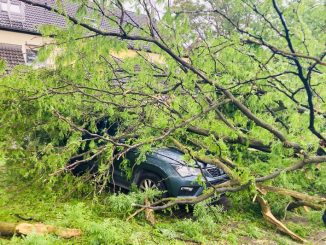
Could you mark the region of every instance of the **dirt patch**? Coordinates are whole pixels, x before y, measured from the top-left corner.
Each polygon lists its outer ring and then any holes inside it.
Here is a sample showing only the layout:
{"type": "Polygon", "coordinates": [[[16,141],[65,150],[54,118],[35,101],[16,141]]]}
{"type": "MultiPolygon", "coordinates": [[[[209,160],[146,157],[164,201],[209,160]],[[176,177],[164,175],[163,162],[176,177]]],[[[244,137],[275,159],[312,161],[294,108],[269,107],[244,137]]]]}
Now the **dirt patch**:
{"type": "Polygon", "coordinates": [[[293,217],[288,217],[285,221],[285,223],[290,222],[296,223],[300,223],[300,224],[304,225],[309,223],[309,221],[306,217],[300,216],[291,216],[293,217]]]}
{"type": "Polygon", "coordinates": [[[322,230],[324,231],[320,231],[316,233],[309,237],[309,241],[310,241],[315,245],[326,245],[326,229],[322,230]]]}
{"type": "Polygon", "coordinates": [[[275,245],[279,244],[277,242],[266,239],[254,239],[247,237],[243,237],[239,238],[239,244],[244,245],[275,245]]]}
{"type": "MultiPolygon", "coordinates": [[[[314,233],[310,235],[305,239],[309,242],[315,245],[326,245],[326,227],[321,227],[321,229],[317,231],[313,232],[314,233]]],[[[292,216],[288,216],[286,220],[283,222],[286,224],[290,222],[304,226],[308,226],[310,222],[307,217],[302,216],[298,216],[290,215],[292,216]]]]}

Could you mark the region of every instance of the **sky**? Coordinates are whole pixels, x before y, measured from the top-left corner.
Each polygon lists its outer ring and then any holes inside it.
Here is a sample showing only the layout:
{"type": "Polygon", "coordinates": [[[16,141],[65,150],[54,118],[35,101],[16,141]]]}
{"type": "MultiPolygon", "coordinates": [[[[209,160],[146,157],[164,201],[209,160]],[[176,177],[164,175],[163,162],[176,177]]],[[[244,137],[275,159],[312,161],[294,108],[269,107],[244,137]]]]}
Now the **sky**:
{"type": "MultiPolygon", "coordinates": [[[[152,0],[144,0],[148,3],[146,4],[152,4],[156,8],[160,16],[161,16],[164,14],[164,10],[167,5],[169,5],[171,6],[173,2],[173,0],[166,0],[162,1],[152,0]]],[[[145,1],[143,0],[128,0],[123,2],[123,5],[125,9],[131,11],[136,12],[137,8],[139,8],[140,4],[137,2],[141,1],[145,1]]],[[[142,13],[143,9],[141,8],[140,8],[142,13]]]]}

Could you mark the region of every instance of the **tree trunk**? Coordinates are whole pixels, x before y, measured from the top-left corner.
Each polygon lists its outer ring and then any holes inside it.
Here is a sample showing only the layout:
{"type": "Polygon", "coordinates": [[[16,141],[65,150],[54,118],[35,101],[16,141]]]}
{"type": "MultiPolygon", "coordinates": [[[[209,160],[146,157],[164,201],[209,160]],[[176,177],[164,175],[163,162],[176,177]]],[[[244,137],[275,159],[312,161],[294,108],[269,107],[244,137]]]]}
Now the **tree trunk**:
{"type": "Polygon", "coordinates": [[[12,236],[15,232],[15,230],[16,224],[12,223],[0,222],[0,236],[12,236]]]}
{"type": "Polygon", "coordinates": [[[315,204],[326,204],[326,198],[318,196],[312,196],[302,193],[292,190],[279,187],[270,186],[259,184],[257,184],[257,186],[262,193],[271,192],[277,193],[281,195],[290,196],[291,196],[294,198],[307,202],[315,204]]]}

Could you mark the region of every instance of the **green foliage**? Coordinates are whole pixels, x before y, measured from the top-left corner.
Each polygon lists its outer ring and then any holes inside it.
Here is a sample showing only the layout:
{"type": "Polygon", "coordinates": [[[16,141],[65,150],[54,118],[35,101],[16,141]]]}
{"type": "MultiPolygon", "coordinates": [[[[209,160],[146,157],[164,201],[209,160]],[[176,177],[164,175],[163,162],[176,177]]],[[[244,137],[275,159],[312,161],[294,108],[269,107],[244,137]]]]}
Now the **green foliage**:
{"type": "Polygon", "coordinates": [[[236,235],[232,233],[229,233],[227,234],[223,237],[228,243],[229,244],[235,245],[238,244],[238,240],[237,235],[236,235]]]}
{"type": "Polygon", "coordinates": [[[192,219],[186,219],[178,221],[175,224],[175,229],[177,232],[181,232],[189,239],[193,239],[197,241],[203,241],[204,239],[203,233],[205,229],[200,222],[191,220],[192,219]]]}
{"type": "Polygon", "coordinates": [[[222,222],[223,218],[223,207],[221,206],[207,206],[207,203],[203,202],[195,205],[193,212],[194,217],[198,220],[198,222],[202,224],[209,232],[213,232],[214,231],[209,229],[215,226],[211,224],[222,222]]]}
{"type": "MultiPolygon", "coordinates": [[[[63,215],[63,225],[72,227],[76,227],[82,229],[86,234],[87,243],[92,244],[125,244],[130,242],[132,237],[125,236],[121,234],[130,234],[132,229],[132,225],[125,222],[122,219],[114,217],[115,218],[107,218],[103,220],[99,221],[94,220],[94,213],[87,207],[85,203],[77,203],[79,204],[66,206],[63,215]]],[[[115,205],[119,205],[116,202],[115,205]]],[[[119,199],[122,200],[123,198],[119,199]]],[[[119,215],[119,213],[116,214],[119,215]]]]}
{"type": "Polygon", "coordinates": [[[56,245],[63,244],[61,240],[53,236],[49,235],[41,235],[33,234],[33,233],[26,236],[22,239],[21,238],[15,237],[10,241],[10,244],[32,245],[56,245]]]}
{"type": "Polygon", "coordinates": [[[106,200],[105,205],[107,205],[107,209],[111,211],[121,218],[125,219],[135,211],[135,207],[132,205],[135,204],[144,203],[145,198],[152,200],[154,196],[155,196],[161,193],[160,192],[155,190],[148,190],[145,192],[132,192],[128,194],[122,194],[122,193],[118,195],[113,194],[109,196],[106,200]]]}
{"type": "Polygon", "coordinates": [[[307,213],[308,220],[313,224],[315,224],[319,226],[320,227],[324,226],[323,225],[323,222],[321,218],[323,214],[323,211],[312,211],[307,213]]]}
{"type": "MultiPolygon", "coordinates": [[[[247,116],[231,101],[225,101],[225,96],[215,85],[224,86],[256,116],[283,134],[289,141],[298,143],[310,156],[314,156],[320,141],[307,128],[309,124],[309,114],[307,110],[307,96],[292,59],[270,51],[274,50],[244,40],[259,36],[267,43],[289,53],[288,43],[274,28],[284,33],[280,20],[270,1],[236,1],[213,1],[211,7],[229,15],[229,21],[221,15],[189,15],[181,13],[176,14],[174,10],[196,10],[208,7],[191,1],[181,1],[165,11],[162,17],[156,24],[157,29],[170,52],[166,52],[158,45],[150,45],[151,53],[142,50],[148,42],[136,41],[132,44],[141,50],[137,54],[120,58],[118,54],[128,53],[128,41],[104,35],[94,35],[81,26],[69,22],[64,30],[54,26],[44,26],[40,28],[44,37],[53,37],[54,43],[46,46],[40,50],[38,60],[45,61],[50,55],[54,62],[54,66],[37,69],[22,66],[14,69],[10,74],[0,76],[0,162],[5,162],[9,175],[45,189],[43,195],[53,201],[63,198],[91,196],[97,201],[97,191],[113,161],[115,150],[124,151],[127,147],[121,145],[138,146],[139,154],[136,164],[141,164],[149,152],[157,147],[169,146],[171,136],[181,141],[198,154],[216,158],[229,158],[238,165],[233,174],[244,184],[279,169],[286,168],[303,157],[286,148],[270,131],[264,129],[247,116]],[[82,161],[89,159],[99,162],[100,176],[95,180],[86,176],[75,178],[63,169],[78,155],[82,161]],[[171,56],[171,52],[186,60],[213,83],[208,83],[189,69],[185,68],[171,56]],[[259,141],[271,147],[271,152],[257,151],[249,146],[250,140],[259,141]],[[210,135],[193,134],[187,131],[189,125],[208,131],[210,135]],[[263,17],[252,10],[249,4],[253,4],[271,21],[267,24],[263,17]],[[204,113],[212,103],[222,103],[217,109],[204,113]],[[239,25],[244,31],[238,31],[230,21],[239,25]],[[149,58],[154,53],[159,61],[149,58]]],[[[103,200],[106,210],[116,215],[99,221],[92,219],[93,213],[86,204],[68,205],[61,214],[65,225],[81,227],[88,235],[90,242],[95,244],[108,243],[127,244],[134,238],[141,243],[141,238],[121,236],[124,232],[133,230],[133,225],[122,221],[135,210],[131,204],[142,202],[145,196],[153,197],[155,193],[133,193],[129,195],[111,195],[103,200]]],[[[317,1],[305,0],[301,1],[289,1],[280,7],[286,21],[295,50],[317,58],[324,50],[324,7],[317,1]]],[[[207,209],[199,204],[194,211],[196,220],[179,220],[171,227],[161,229],[161,233],[166,233],[173,237],[182,232],[185,237],[205,242],[205,234],[212,234],[225,215],[217,208],[207,209]]],[[[326,167],[308,167],[294,173],[284,173],[269,183],[313,194],[326,192],[326,167]]],[[[309,82],[318,96],[314,96],[316,129],[324,135],[326,128],[325,119],[322,115],[325,110],[325,67],[316,64],[309,82]]],[[[253,217],[260,217],[258,205],[251,203],[254,186],[249,189],[231,195],[239,210],[250,212],[253,217]]],[[[272,203],[273,210],[280,218],[284,213],[284,208],[289,199],[268,193],[267,199],[272,203]]],[[[88,17],[94,17],[96,25],[102,19],[98,11],[86,11],[84,3],[77,11],[76,19],[92,24],[88,17]]],[[[122,24],[128,34],[133,33],[149,39],[147,26],[142,29],[132,28],[131,23],[122,24]]],[[[312,59],[295,58],[301,61],[303,75],[307,75],[312,59]]],[[[251,237],[260,238],[259,231],[250,226],[247,232],[251,237]]],[[[236,243],[238,238],[234,234],[224,235],[229,243],[236,243]]],[[[25,237],[24,242],[42,242],[38,236],[25,237]]],[[[122,165],[130,177],[132,172],[131,167],[125,159],[122,165]]],[[[118,28],[119,19],[110,19],[110,27],[118,28]]],[[[44,237],[44,243],[56,242],[55,237],[44,237]]],[[[5,69],[5,63],[0,60],[0,75],[5,69]]],[[[117,6],[108,1],[105,6],[109,9],[117,6]]],[[[185,160],[191,164],[191,157],[186,155],[185,160]]]]}
{"type": "Polygon", "coordinates": [[[0,60],[0,75],[5,72],[6,67],[6,63],[5,60],[1,59],[0,60]]]}
{"type": "Polygon", "coordinates": [[[297,234],[302,237],[307,237],[308,234],[309,236],[310,231],[305,227],[301,225],[291,222],[290,222],[288,223],[287,224],[288,228],[290,229],[297,234]]]}
{"type": "Polygon", "coordinates": [[[241,235],[249,237],[255,239],[259,239],[264,237],[264,236],[261,230],[257,224],[253,223],[249,223],[251,224],[246,224],[243,228],[242,232],[240,232],[241,235]]]}
{"type": "MultiPolygon", "coordinates": [[[[83,199],[71,197],[63,199],[50,198],[57,193],[31,185],[27,189],[25,181],[17,179],[11,182],[7,175],[0,171],[1,180],[7,180],[0,183],[0,221],[15,222],[21,221],[14,214],[19,214],[24,217],[31,217],[40,222],[70,228],[80,228],[83,233],[82,237],[68,240],[49,235],[42,236],[33,234],[23,237],[16,236],[10,239],[0,239],[0,244],[105,244],[153,244],[153,240],[160,244],[183,244],[187,242],[218,243],[237,244],[241,241],[253,242],[258,239],[258,241],[275,241],[285,244],[289,242],[272,227],[266,226],[260,219],[260,209],[255,212],[250,211],[250,207],[242,206],[247,204],[244,192],[231,198],[234,204],[232,209],[227,212],[222,212],[219,206],[209,208],[202,203],[195,206],[192,215],[181,210],[176,210],[172,213],[164,213],[156,212],[157,225],[151,226],[146,222],[142,214],[129,221],[125,221],[125,217],[122,213],[124,209],[120,203],[130,203],[130,197],[124,194],[116,195],[112,198],[110,193],[99,196],[94,200],[91,196],[85,197],[83,199]],[[176,220],[175,215],[181,215],[176,220]],[[183,219],[182,215],[188,217],[183,219]]],[[[303,215],[310,221],[309,226],[305,223],[290,227],[302,232],[302,227],[306,227],[305,234],[318,232],[323,225],[321,218],[322,212],[311,211],[303,215]]],[[[133,193],[130,195],[136,198],[143,198],[141,193],[133,193]]],[[[131,206],[125,205],[125,213],[131,206]]],[[[302,220],[302,216],[294,215],[302,220]]],[[[289,211],[287,216],[291,218],[289,211]]]]}
{"type": "Polygon", "coordinates": [[[291,203],[292,198],[290,197],[284,197],[284,195],[281,199],[280,196],[273,193],[268,193],[267,197],[266,197],[268,201],[272,204],[271,207],[272,212],[276,217],[280,218],[284,217],[286,210],[285,208],[290,201],[291,203]]]}

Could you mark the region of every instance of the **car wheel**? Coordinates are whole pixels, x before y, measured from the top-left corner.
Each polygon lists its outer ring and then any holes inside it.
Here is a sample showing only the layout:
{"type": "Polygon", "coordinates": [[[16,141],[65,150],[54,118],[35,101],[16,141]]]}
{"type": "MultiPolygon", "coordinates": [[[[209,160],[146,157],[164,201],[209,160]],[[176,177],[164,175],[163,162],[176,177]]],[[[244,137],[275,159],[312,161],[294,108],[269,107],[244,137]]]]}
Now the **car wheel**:
{"type": "Polygon", "coordinates": [[[218,205],[219,205],[224,209],[222,210],[227,211],[231,209],[232,208],[232,204],[230,199],[224,194],[222,194],[215,204],[218,205]]]}
{"type": "Polygon", "coordinates": [[[161,196],[157,198],[163,198],[168,196],[167,189],[162,179],[157,175],[153,173],[147,172],[146,172],[142,174],[141,175],[138,181],[137,185],[140,190],[145,191],[149,189],[157,189],[163,192],[161,196]]]}

